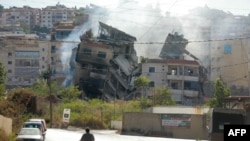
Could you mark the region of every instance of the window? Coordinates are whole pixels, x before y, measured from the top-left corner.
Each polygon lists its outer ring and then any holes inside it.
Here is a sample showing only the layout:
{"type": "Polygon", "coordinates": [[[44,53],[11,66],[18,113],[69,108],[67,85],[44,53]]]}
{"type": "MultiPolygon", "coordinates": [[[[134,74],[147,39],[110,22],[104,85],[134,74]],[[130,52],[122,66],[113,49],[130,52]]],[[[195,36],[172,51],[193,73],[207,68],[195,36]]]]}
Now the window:
{"type": "Polygon", "coordinates": [[[81,67],[83,69],[88,69],[88,64],[82,64],[81,67]]]}
{"type": "Polygon", "coordinates": [[[56,53],[56,46],[51,46],[51,53],[56,53]]]}
{"type": "Polygon", "coordinates": [[[8,73],[12,73],[12,70],[8,70],[8,73]]]}
{"type": "Polygon", "coordinates": [[[172,75],[176,75],[177,74],[177,70],[176,69],[172,69],[171,72],[172,75]]]}
{"type": "Polygon", "coordinates": [[[149,67],[149,72],[155,72],[155,68],[153,67],[149,67]]]}
{"type": "Polygon", "coordinates": [[[102,58],[106,58],[106,52],[99,51],[98,53],[98,57],[102,58]]]}
{"type": "Polygon", "coordinates": [[[178,89],[178,83],[176,82],[172,82],[171,85],[172,89],[178,89]]]}
{"type": "Polygon", "coordinates": [[[42,61],[43,60],[46,58],[42,57],[42,61]]]}
{"type": "Polygon", "coordinates": [[[16,57],[21,58],[28,58],[26,57],[31,58],[39,58],[40,55],[39,52],[35,51],[16,51],[15,53],[16,57]]]}
{"type": "Polygon", "coordinates": [[[91,51],[92,53],[91,49],[89,49],[85,48],[84,50],[83,48],[83,54],[89,56],[91,56],[91,51]]]}
{"type": "Polygon", "coordinates": [[[150,87],[155,87],[155,82],[153,81],[152,80],[149,84],[150,87]]]}
{"type": "Polygon", "coordinates": [[[8,61],[8,64],[12,64],[12,61],[8,61]]]}
{"type": "Polygon", "coordinates": [[[8,56],[12,56],[12,53],[10,52],[9,51],[8,56]]]}
{"type": "Polygon", "coordinates": [[[225,46],[224,44],[224,54],[231,54],[232,50],[232,46],[230,44],[226,44],[225,46]]]}
{"type": "Polygon", "coordinates": [[[43,53],[45,50],[43,47],[42,49],[43,53]]]}

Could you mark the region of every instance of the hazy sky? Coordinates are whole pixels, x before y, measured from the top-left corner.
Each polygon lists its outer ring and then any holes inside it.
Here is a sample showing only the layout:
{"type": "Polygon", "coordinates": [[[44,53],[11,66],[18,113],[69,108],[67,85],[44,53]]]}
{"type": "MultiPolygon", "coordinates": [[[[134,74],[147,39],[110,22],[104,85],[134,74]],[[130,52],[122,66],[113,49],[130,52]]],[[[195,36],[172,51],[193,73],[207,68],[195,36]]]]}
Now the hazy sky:
{"type": "Polygon", "coordinates": [[[250,12],[250,0],[0,0],[0,4],[7,8],[14,6],[18,7],[22,7],[23,5],[27,5],[36,8],[43,8],[47,6],[52,6],[59,2],[64,5],[68,7],[85,7],[85,6],[90,4],[91,3],[110,8],[115,7],[119,1],[120,2],[129,3],[133,1],[137,1],[141,6],[144,6],[148,4],[152,4],[154,7],[158,3],[163,11],[168,11],[174,14],[175,15],[182,15],[188,12],[188,10],[198,6],[202,6],[203,7],[206,5],[211,8],[214,8],[222,10],[226,12],[229,11],[234,14],[239,15],[248,15],[250,12]]]}

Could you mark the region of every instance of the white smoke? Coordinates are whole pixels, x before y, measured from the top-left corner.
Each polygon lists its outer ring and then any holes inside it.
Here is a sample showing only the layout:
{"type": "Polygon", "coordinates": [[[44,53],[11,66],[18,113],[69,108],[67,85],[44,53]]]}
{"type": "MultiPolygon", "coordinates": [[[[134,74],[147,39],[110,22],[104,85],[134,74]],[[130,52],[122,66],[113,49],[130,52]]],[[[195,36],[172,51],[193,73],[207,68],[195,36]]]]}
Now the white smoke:
{"type": "MultiPolygon", "coordinates": [[[[187,13],[186,15],[177,17],[172,15],[168,10],[176,8],[174,3],[169,3],[168,9],[163,9],[161,5],[156,3],[142,5],[136,1],[126,0],[120,0],[116,5],[108,8],[97,6],[99,5],[90,5],[86,6],[84,12],[88,14],[89,18],[88,22],[83,24],[80,28],[80,30],[73,31],[70,35],[65,41],[62,46],[62,55],[61,59],[64,66],[64,70],[70,72],[70,66],[69,64],[72,53],[72,49],[77,46],[78,41],[80,43],[79,36],[87,30],[91,28],[95,36],[97,34],[99,26],[99,21],[100,21],[118,29],[128,34],[137,38],[137,41],[134,45],[138,56],[143,56],[149,58],[158,58],[162,47],[168,34],[171,33],[177,32],[184,35],[184,37],[190,41],[196,41],[210,39],[210,37],[204,37],[204,33],[205,29],[210,30],[211,25],[214,24],[211,20],[197,16],[192,16],[192,14],[187,13]],[[73,41],[77,43],[72,43],[71,43],[66,41],[73,41]]],[[[208,54],[208,49],[209,45],[206,43],[192,42],[188,44],[187,49],[191,53],[202,61],[207,60],[208,54]]],[[[223,34],[226,29],[222,31],[223,34]]],[[[69,75],[69,78],[73,75],[69,75]]],[[[219,24],[223,25],[224,24],[218,23],[219,24]]]]}
{"type": "Polygon", "coordinates": [[[88,22],[84,24],[79,27],[75,27],[68,37],[64,39],[63,38],[63,42],[60,48],[61,54],[61,60],[63,68],[63,72],[66,73],[66,77],[63,83],[63,86],[68,86],[72,84],[72,80],[74,75],[74,71],[75,71],[70,64],[71,61],[75,61],[75,58],[72,58],[72,50],[77,47],[80,41],[80,36],[90,28],[91,28],[91,21],[88,22]]]}

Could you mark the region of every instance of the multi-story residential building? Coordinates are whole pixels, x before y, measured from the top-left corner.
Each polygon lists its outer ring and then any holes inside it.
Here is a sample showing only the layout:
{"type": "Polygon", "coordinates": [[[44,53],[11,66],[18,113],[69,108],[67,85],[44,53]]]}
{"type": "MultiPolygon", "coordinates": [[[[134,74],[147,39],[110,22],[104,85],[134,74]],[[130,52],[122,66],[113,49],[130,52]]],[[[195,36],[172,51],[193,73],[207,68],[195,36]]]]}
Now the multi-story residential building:
{"type": "Polygon", "coordinates": [[[147,96],[153,96],[155,92],[155,87],[162,87],[169,88],[171,92],[173,98],[177,103],[187,105],[192,105],[197,104],[202,96],[204,96],[203,85],[206,77],[204,68],[200,64],[198,58],[193,55],[185,49],[188,42],[182,35],[176,34],[168,34],[168,35],[161,51],[160,56],[163,59],[150,59],[142,63],[142,76],[148,77],[151,82],[150,84],[151,88],[146,92],[147,96]],[[185,57],[188,56],[193,58],[193,60],[186,60],[185,57]]]}
{"type": "Polygon", "coordinates": [[[55,6],[47,6],[46,8],[42,8],[41,13],[41,21],[40,26],[43,27],[52,28],[55,23],[59,22],[72,21],[73,17],[75,16],[75,12],[76,10],[72,8],[68,8],[63,5],[58,4],[55,6]]]}
{"type": "Polygon", "coordinates": [[[186,105],[190,105],[197,104],[197,103],[202,95],[204,95],[202,92],[202,81],[200,72],[202,71],[202,68],[198,62],[194,60],[189,60],[169,59],[150,59],[146,62],[142,64],[142,76],[146,76],[151,82],[150,83],[150,88],[146,93],[147,96],[153,96],[155,92],[155,88],[159,87],[164,88],[169,88],[172,95],[172,98],[178,103],[186,105]]]}
{"type": "Polygon", "coordinates": [[[70,34],[75,31],[80,30],[79,28],[80,28],[79,26],[75,26],[73,21],[69,21],[65,22],[59,22],[53,26],[53,27],[51,31],[52,40],[63,40],[67,38],[67,36],[68,38],[70,34]]]}
{"type": "Polygon", "coordinates": [[[22,23],[27,25],[31,27],[35,26],[40,24],[40,9],[36,8],[32,8],[27,6],[25,6],[21,8],[16,7],[12,7],[8,9],[4,10],[4,12],[2,14],[3,22],[2,20],[3,25],[7,26],[11,26],[17,23],[22,23]]]}
{"type": "Polygon", "coordinates": [[[97,38],[90,37],[90,34],[84,34],[81,38],[81,42],[78,47],[76,54],[76,60],[77,64],[76,68],[75,83],[77,85],[85,91],[88,97],[101,97],[109,99],[116,98],[121,99],[125,98],[133,91],[133,87],[131,83],[135,75],[139,73],[139,66],[137,62],[138,60],[133,44],[136,38],[106,24],[100,22],[99,30],[97,38]]]}
{"type": "Polygon", "coordinates": [[[41,42],[37,40],[39,38],[35,35],[28,34],[22,35],[18,34],[9,34],[5,35],[1,35],[0,48],[0,53],[1,61],[3,64],[5,68],[7,73],[7,77],[6,82],[7,88],[21,87],[30,86],[35,83],[40,76],[41,72],[47,70],[47,62],[49,62],[48,41],[43,41],[41,42]]]}
{"type": "Polygon", "coordinates": [[[214,41],[210,43],[211,55],[210,53],[211,63],[211,71],[210,80],[213,81],[217,78],[220,78],[228,87],[243,88],[247,88],[249,85],[249,77],[248,62],[249,43],[248,39],[240,39],[236,40],[232,40],[214,41]]]}

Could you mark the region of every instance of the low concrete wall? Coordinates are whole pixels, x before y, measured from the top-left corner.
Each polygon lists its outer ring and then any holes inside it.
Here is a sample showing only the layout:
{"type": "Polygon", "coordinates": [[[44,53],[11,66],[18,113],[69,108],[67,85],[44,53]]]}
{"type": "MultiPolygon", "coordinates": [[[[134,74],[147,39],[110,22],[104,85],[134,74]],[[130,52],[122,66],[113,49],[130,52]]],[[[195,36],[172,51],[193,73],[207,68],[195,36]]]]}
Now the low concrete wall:
{"type": "Polygon", "coordinates": [[[155,136],[160,136],[177,138],[188,139],[208,139],[208,136],[206,128],[206,119],[204,115],[190,115],[190,126],[185,127],[171,126],[163,126],[162,119],[162,114],[147,113],[124,113],[123,116],[123,121],[122,134],[127,134],[132,132],[136,132],[142,134],[142,135],[155,136]]]}
{"type": "Polygon", "coordinates": [[[122,130],[122,121],[111,121],[111,129],[122,130]]]}
{"type": "Polygon", "coordinates": [[[11,118],[7,118],[1,115],[0,116],[0,129],[4,130],[7,134],[10,134],[12,131],[12,119],[11,118]]]}
{"type": "Polygon", "coordinates": [[[138,113],[134,112],[136,113],[124,113],[123,116],[122,130],[125,131],[138,131],[140,130],[141,132],[156,131],[161,131],[161,116],[160,114],[144,113],[138,113]]]}

